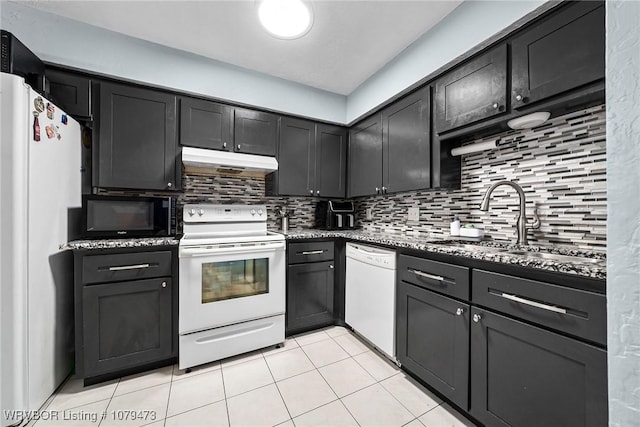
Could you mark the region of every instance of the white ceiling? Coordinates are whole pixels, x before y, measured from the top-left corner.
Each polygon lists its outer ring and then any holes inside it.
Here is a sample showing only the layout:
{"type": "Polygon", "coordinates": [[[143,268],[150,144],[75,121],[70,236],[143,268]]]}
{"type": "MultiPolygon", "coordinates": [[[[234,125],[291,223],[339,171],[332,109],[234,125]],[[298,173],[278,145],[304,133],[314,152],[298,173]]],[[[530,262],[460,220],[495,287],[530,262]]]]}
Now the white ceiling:
{"type": "Polygon", "coordinates": [[[204,0],[106,1],[30,0],[19,2],[25,5],[124,34],[189,52],[346,96],[457,7],[463,0],[413,0],[343,0],[339,1],[317,0],[311,2],[314,13],[314,24],[308,35],[296,40],[281,40],[270,36],[262,28],[257,19],[257,0],[204,0]]]}

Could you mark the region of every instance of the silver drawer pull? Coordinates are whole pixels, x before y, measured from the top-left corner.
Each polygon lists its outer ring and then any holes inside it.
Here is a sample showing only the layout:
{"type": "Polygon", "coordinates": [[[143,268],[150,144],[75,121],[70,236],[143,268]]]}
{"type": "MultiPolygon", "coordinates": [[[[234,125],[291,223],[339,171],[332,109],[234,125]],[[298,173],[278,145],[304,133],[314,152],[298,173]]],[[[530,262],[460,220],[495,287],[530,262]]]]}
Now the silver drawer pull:
{"type": "Polygon", "coordinates": [[[500,296],[506,299],[513,301],[545,310],[563,314],[568,314],[566,309],[555,306],[537,302],[526,299],[513,295],[505,293],[501,293],[500,296]]]}
{"type": "Polygon", "coordinates": [[[408,269],[410,270],[408,271],[422,277],[438,281],[444,281],[445,279],[444,277],[430,274],[417,270],[408,269]]]}
{"type": "Polygon", "coordinates": [[[321,254],[325,251],[323,250],[316,250],[312,251],[304,251],[300,253],[303,255],[308,255],[321,254]]]}
{"type": "Polygon", "coordinates": [[[141,269],[145,269],[150,267],[150,264],[139,264],[135,265],[121,266],[109,267],[109,271],[117,271],[130,270],[141,269]]]}

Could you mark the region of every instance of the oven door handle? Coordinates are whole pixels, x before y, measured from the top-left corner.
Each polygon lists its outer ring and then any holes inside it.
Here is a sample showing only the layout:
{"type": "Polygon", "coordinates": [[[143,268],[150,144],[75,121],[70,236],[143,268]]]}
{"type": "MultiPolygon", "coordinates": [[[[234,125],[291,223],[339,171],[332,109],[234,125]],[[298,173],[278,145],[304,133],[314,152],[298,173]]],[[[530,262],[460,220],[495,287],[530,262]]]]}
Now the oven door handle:
{"type": "Polygon", "coordinates": [[[252,246],[225,247],[223,248],[182,248],[179,253],[179,257],[191,257],[215,255],[223,254],[230,255],[244,253],[251,253],[270,252],[278,249],[282,249],[285,247],[285,243],[273,243],[264,245],[252,246]]]}

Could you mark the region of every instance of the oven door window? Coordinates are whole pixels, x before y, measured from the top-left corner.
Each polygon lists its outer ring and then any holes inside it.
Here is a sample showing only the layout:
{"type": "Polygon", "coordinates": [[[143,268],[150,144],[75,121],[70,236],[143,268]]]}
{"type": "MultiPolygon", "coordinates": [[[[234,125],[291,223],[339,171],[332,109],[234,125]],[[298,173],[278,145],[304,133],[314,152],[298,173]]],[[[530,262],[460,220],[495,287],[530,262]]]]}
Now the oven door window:
{"type": "Polygon", "coordinates": [[[268,273],[269,262],[268,258],[202,263],[202,304],[228,299],[245,297],[268,293],[269,289],[268,273]]]}

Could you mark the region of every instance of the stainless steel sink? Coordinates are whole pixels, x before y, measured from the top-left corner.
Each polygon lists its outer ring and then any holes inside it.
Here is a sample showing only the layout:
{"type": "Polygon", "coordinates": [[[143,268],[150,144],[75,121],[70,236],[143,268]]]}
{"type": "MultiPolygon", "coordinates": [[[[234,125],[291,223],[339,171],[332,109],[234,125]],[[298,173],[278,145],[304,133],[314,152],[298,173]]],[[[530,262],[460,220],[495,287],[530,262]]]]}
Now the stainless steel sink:
{"type": "Polygon", "coordinates": [[[573,256],[541,252],[535,252],[520,250],[510,250],[505,252],[512,255],[517,255],[526,257],[531,258],[547,260],[559,262],[583,263],[592,264],[606,264],[606,260],[602,259],[573,256]]]}
{"type": "Polygon", "coordinates": [[[488,246],[477,245],[471,244],[463,244],[455,242],[450,243],[445,243],[445,246],[462,250],[472,251],[495,252],[504,252],[508,249],[503,248],[488,246]]]}

